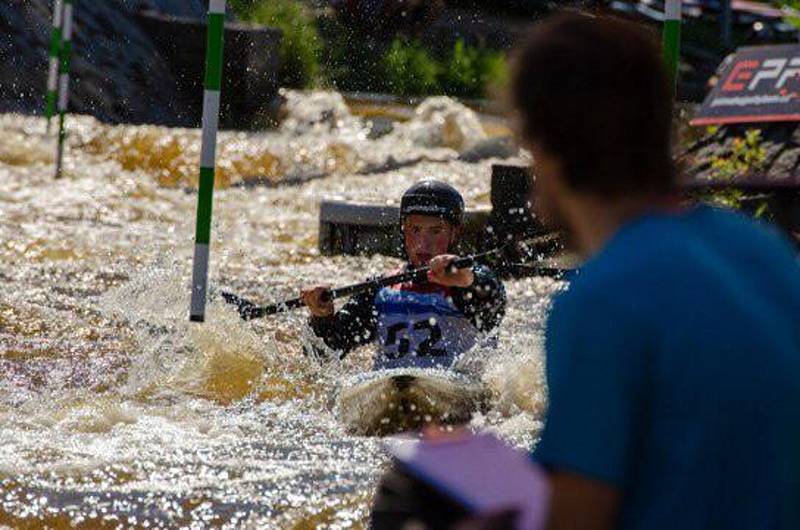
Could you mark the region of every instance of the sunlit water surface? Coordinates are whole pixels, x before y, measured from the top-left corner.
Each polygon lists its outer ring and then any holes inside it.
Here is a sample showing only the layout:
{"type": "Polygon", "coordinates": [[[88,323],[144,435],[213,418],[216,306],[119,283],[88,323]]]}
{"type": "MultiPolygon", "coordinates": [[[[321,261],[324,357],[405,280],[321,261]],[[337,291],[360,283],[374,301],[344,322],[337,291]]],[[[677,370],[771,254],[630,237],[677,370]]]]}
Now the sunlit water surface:
{"type": "MultiPolygon", "coordinates": [[[[386,459],[380,439],[350,436],[337,420],[336,396],[339,383],[369,366],[369,347],[340,362],[320,363],[303,356],[303,344],[311,340],[303,311],[247,323],[212,295],[205,325],[187,322],[200,132],[165,128],[103,125],[88,117],[70,117],[65,179],[53,181],[53,143],[42,119],[3,114],[0,118],[0,526],[39,528],[221,527],[238,528],[361,528],[366,525],[373,488],[386,459]]],[[[289,94],[287,119],[277,131],[220,134],[218,188],[215,195],[211,271],[212,290],[227,289],[262,302],[295,295],[301,285],[323,281],[343,285],[398,265],[386,257],[320,257],[317,250],[318,204],[325,197],[392,202],[415,180],[432,177],[450,182],[463,191],[469,205],[488,204],[490,167],[497,157],[470,163],[458,159],[463,153],[492,147],[474,113],[442,98],[424,103],[411,118],[380,138],[366,118],[353,115],[337,94],[289,94]]],[[[484,353],[483,378],[493,393],[492,410],[472,421],[475,429],[492,429],[521,447],[534,442],[545,403],[541,350],[542,327],[551,294],[561,286],[551,280],[535,278],[508,282],[509,312],[499,331],[499,348],[484,353]]]]}

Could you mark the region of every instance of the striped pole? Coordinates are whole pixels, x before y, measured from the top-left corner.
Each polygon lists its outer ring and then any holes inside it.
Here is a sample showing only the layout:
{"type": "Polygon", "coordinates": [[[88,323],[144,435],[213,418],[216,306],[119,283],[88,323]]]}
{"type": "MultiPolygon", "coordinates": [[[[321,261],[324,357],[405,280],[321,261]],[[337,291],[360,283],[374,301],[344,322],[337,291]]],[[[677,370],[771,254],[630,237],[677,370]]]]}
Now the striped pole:
{"type": "Polygon", "coordinates": [[[203,322],[205,318],[205,310],[207,287],[210,237],[216,156],[216,145],[219,117],[223,62],[224,30],[224,19],[226,7],[226,0],[209,0],[205,85],[203,108],[201,157],[196,227],[190,313],[190,320],[194,322],[203,322]]]}
{"type": "Polygon", "coordinates": [[[681,0],[666,0],[665,5],[665,15],[663,31],[663,56],[674,94],[676,93],[680,52],[681,24],[681,0]]]}
{"type": "Polygon", "coordinates": [[[63,0],[64,4],[63,9],[63,39],[60,58],[60,69],[58,101],[59,123],[59,129],[56,159],[55,179],[59,179],[62,175],[62,165],[64,150],[64,144],[66,136],[64,124],[69,98],[70,63],[72,47],[73,19],[73,0],[63,0]]]}
{"type": "Polygon", "coordinates": [[[50,47],[49,58],[49,64],[45,113],[47,121],[47,134],[50,135],[52,117],[54,116],[56,108],[59,66],[59,56],[61,45],[62,31],[63,4],[62,0],[54,0],[53,9],[53,28],[50,47]]]}

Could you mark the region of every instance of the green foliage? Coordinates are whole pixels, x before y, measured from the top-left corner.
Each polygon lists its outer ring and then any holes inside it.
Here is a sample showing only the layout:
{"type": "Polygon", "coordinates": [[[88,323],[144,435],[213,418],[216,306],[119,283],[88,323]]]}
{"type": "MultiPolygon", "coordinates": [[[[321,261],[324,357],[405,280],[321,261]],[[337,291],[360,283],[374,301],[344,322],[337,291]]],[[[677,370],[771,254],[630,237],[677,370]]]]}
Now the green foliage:
{"type": "MultiPolygon", "coordinates": [[[[776,7],[780,8],[784,8],[784,7],[793,9],[796,11],[800,11],[800,0],[773,0],[771,3],[776,7]]],[[[787,23],[797,28],[800,28],[800,18],[791,16],[785,16],[783,20],[787,23]]]]}
{"type": "Polygon", "coordinates": [[[483,97],[489,87],[502,85],[505,81],[507,76],[506,62],[501,52],[466,46],[462,40],[458,39],[443,71],[441,86],[450,95],[465,97],[483,97]]]}
{"type": "Polygon", "coordinates": [[[744,138],[735,138],[732,143],[730,155],[726,156],[716,156],[711,159],[711,167],[715,171],[715,179],[730,180],[736,176],[740,176],[762,168],[766,160],[766,152],[761,145],[762,139],[760,129],[748,129],[744,138]]]}
{"type": "Polygon", "coordinates": [[[232,11],[238,18],[242,19],[246,19],[252,10],[254,5],[257,0],[228,0],[228,5],[232,11]]]}
{"type": "Polygon", "coordinates": [[[278,78],[282,86],[301,88],[307,87],[316,82],[320,68],[320,57],[322,45],[313,15],[304,4],[296,0],[236,0],[233,7],[243,20],[279,28],[283,33],[281,49],[281,66],[278,78]]]}
{"type": "MultiPolygon", "coordinates": [[[[762,168],[766,161],[766,152],[762,145],[761,131],[757,129],[747,129],[744,138],[735,138],[732,143],[730,154],[726,156],[713,156],[710,162],[714,179],[730,181],[734,178],[746,175],[762,168]]],[[[715,192],[710,198],[711,202],[732,208],[740,208],[744,197],[742,192],[737,190],[715,192]]],[[[756,214],[757,218],[766,213],[766,202],[758,207],[756,214]]]]}
{"type": "Polygon", "coordinates": [[[461,40],[457,41],[449,55],[443,59],[434,58],[419,42],[406,42],[395,38],[383,59],[389,90],[400,95],[412,96],[430,94],[445,94],[458,97],[485,97],[489,89],[502,85],[507,79],[507,67],[505,58],[501,52],[468,46],[461,40]]]}
{"type": "Polygon", "coordinates": [[[478,50],[465,47],[463,40],[458,40],[455,45],[444,73],[444,80],[446,84],[452,91],[454,95],[467,95],[471,93],[473,88],[478,82],[476,73],[477,67],[477,60],[478,50]]]}
{"type": "Polygon", "coordinates": [[[468,46],[460,39],[450,51],[437,56],[419,42],[396,38],[391,43],[365,35],[331,17],[322,17],[317,21],[303,0],[229,0],[231,8],[241,20],[280,28],[283,32],[279,81],[282,86],[304,88],[322,81],[340,90],[388,92],[404,96],[423,96],[431,94],[444,94],[459,97],[486,97],[489,91],[504,84],[507,78],[507,66],[503,52],[468,46]]]}
{"type": "Polygon", "coordinates": [[[506,85],[510,77],[508,62],[505,55],[501,52],[492,50],[484,50],[480,60],[481,66],[482,80],[484,91],[491,90],[493,91],[500,90],[506,85]]]}
{"type": "Polygon", "coordinates": [[[388,87],[392,92],[402,95],[415,96],[438,92],[439,88],[437,81],[441,67],[419,43],[413,42],[407,44],[396,38],[383,59],[388,87]]]}

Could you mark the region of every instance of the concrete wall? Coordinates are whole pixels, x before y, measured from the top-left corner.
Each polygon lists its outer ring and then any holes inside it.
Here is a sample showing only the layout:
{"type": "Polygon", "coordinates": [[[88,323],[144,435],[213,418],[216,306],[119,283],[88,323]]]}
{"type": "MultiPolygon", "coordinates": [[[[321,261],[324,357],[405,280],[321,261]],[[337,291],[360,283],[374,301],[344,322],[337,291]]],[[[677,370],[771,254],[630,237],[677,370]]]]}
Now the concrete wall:
{"type": "MultiPolygon", "coordinates": [[[[221,126],[225,128],[245,128],[254,125],[258,120],[259,113],[266,108],[277,93],[277,73],[279,62],[280,31],[276,29],[252,27],[233,23],[226,23],[225,40],[224,82],[222,91],[221,126]]],[[[135,14],[135,21],[157,49],[159,54],[166,62],[173,76],[170,82],[170,90],[180,102],[180,110],[173,115],[174,121],[168,125],[199,126],[202,115],[203,80],[205,67],[206,29],[205,21],[191,18],[166,16],[152,11],[135,14]]]]}
{"type": "MultiPolygon", "coordinates": [[[[546,231],[531,214],[528,199],[531,193],[531,180],[525,167],[521,166],[497,164],[492,166],[491,183],[491,197],[492,207],[466,211],[464,231],[461,243],[461,251],[472,253],[497,248],[510,241],[520,241],[545,236],[546,231]]],[[[393,206],[362,204],[337,201],[322,201],[320,208],[319,250],[322,255],[349,254],[353,255],[378,253],[398,257],[402,256],[402,240],[399,230],[399,207],[393,206]]],[[[543,238],[537,248],[512,250],[507,257],[515,261],[527,261],[537,252],[549,254],[560,250],[560,241],[543,238]]]]}
{"type": "MultiPolygon", "coordinates": [[[[193,127],[199,126],[202,101],[202,72],[205,48],[205,2],[201,0],[81,0],[76,3],[72,88],[69,107],[75,112],[89,114],[108,122],[146,123],[193,127]],[[167,37],[158,41],[156,35],[167,37]]],[[[49,40],[51,34],[52,0],[4,0],[0,5],[0,112],[42,113],[44,108],[49,40]]],[[[233,25],[225,32],[229,45],[226,56],[230,80],[223,89],[223,126],[237,128],[250,126],[258,109],[267,107],[277,92],[276,77],[280,33],[276,30],[248,28],[233,25]]]]}

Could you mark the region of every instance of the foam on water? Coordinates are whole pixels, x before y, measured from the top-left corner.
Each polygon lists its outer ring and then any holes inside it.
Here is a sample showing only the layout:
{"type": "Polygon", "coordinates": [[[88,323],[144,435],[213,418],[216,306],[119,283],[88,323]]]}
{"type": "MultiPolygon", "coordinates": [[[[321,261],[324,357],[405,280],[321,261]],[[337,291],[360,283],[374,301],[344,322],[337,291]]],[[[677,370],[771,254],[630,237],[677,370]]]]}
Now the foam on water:
{"type": "MultiPolygon", "coordinates": [[[[336,393],[343,381],[371,366],[372,349],[364,347],[342,360],[320,361],[304,355],[304,348],[315,342],[302,311],[245,323],[214,295],[226,289],[261,303],[297,296],[302,285],[320,282],[344,285],[396,267],[398,260],[382,257],[321,257],[317,250],[318,201],[331,197],[392,203],[414,181],[431,176],[459,187],[471,207],[488,203],[491,158],[468,162],[457,158],[482,131],[477,116],[453,101],[438,99],[423,103],[409,119],[378,139],[369,139],[366,120],[351,113],[338,94],[287,93],[289,118],[276,130],[258,133],[223,132],[220,137],[220,189],[216,192],[211,247],[211,296],[205,325],[190,324],[187,319],[194,224],[199,134],[195,131],[136,126],[109,126],[87,117],[70,117],[65,180],[52,182],[52,138],[43,137],[43,119],[1,115],[0,178],[0,448],[0,526],[25,527],[179,526],[240,528],[363,527],[376,478],[386,460],[379,440],[348,435],[337,418],[336,393]],[[251,186],[254,174],[268,177],[251,186]]],[[[560,285],[544,278],[508,282],[509,311],[497,334],[497,348],[482,351],[472,362],[491,395],[491,408],[471,422],[474,428],[494,430],[520,446],[531,445],[539,429],[546,396],[542,373],[541,332],[550,296],[560,285]]]]}
{"type": "MultiPolygon", "coordinates": [[[[369,140],[369,121],[352,115],[340,94],[327,92],[305,93],[283,91],[286,102],[286,117],[277,130],[261,133],[221,132],[218,141],[218,162],[215,182],[218,188],[256,183],[284,183],[288,181],[303,181],[322,176],[374,171],[424,160],[445,162],[472,148],[487,136],[474,112],[448,97],[429,98],[418,107],[409,121],[396,124],[392,132],[376,140],[369,140]]],[[[193,129],[172,129],[150,125],[120,127],[108,125],[86,116],[70,116],[67,146],[70,152],[78,152],[82,161],[92,163],[112,161],[125,171],[145,173],[163,187],[196,187],[201,131],[193,129]]],[[[6,114],[0,122],[9,131],[0,145],[0,162],[8,165],[25,166],[52,163],[55,144],[41,134],[40,124],[28,119],[6,114]]],[[[68,173],[74,169],[68,156],[66,168],[68,173]]]]}
{"type": "Polygon", "coordinates": [[[415,111],[414,118],[408,123],[398,128],[398,136],[410,139],[414,144],[426,147],[442,146],[459,151],[468,150],[487,136],[476,114],[463,105],[446,96],[426,98],[415,111]]]}

